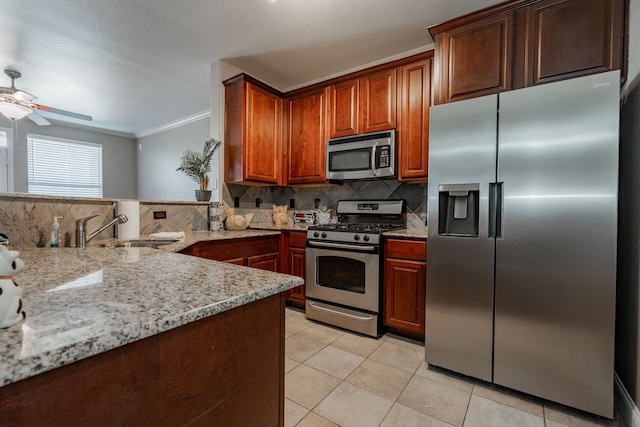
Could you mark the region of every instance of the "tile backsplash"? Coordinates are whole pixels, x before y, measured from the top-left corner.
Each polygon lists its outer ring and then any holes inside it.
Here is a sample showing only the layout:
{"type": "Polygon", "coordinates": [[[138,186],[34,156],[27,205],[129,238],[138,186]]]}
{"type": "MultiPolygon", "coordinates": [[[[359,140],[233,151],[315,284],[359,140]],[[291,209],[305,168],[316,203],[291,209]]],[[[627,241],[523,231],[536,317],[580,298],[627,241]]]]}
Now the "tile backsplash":
{"type": "MultiPolygon", "coordinates": [[[[59,220],[63,243],[75,247],[75,223],[77,219],[94,215],[98,215],[87,223],[89,232],[99,228],[113,219],[116,209],[117,199],[89,199],[43,196],[14,193],[0,193],[0,231],[8,236],[12,247],[29,246],[43,247],[49,244],[51,225],[55,215],[63,218],[59,220]]],[[[208,229],[208,204],[202,203],[151,201],[140,201],[140,235],[163,231],[195,231],[208,229]],[[153,219],[156,211],[166,212],[166,219],[153,219]]],[[[114,237],[115,227],[111,227],[95,237],[95,241],[114,237]]]]}
{"type": "Polygon", "coordinates": [[[345,182],[341,185],[332,185],[320,187],[279,187],[251,186],[235,184],[227,184],[223,186],[223,201],[232,208],[236,199],[239,203],[239,213],[252,212],[256,213],[252,223],[271,222],[272,205],[284,205],[291,206],[292,200],[294,206],[287,211],[314,211],[316,200],[335,209],[336,202],[343,199],[402,199],[406,200],[407,216],[407,228],[425,228],[425,222],[427,214],[427,183],[408,183],[395,180],[365,180],[345,182]],[[259,199],[260,207],[256,206],[256,199],[259,199]]]}

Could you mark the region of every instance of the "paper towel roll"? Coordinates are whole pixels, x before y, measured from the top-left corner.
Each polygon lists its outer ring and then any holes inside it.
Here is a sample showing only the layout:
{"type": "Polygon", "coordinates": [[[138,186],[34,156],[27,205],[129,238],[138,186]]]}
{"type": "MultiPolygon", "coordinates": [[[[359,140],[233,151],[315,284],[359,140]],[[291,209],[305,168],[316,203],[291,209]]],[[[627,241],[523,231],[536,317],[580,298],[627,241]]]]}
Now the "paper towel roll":
{"type": "Polygon", "coordinates": [[[127,223],[118,224],[117,228],[118,238],[123,239],[139,239],[140,235],[140,218],[139,201],[117,201],[117,213],[126,215],[128,219],[127,223]]]}

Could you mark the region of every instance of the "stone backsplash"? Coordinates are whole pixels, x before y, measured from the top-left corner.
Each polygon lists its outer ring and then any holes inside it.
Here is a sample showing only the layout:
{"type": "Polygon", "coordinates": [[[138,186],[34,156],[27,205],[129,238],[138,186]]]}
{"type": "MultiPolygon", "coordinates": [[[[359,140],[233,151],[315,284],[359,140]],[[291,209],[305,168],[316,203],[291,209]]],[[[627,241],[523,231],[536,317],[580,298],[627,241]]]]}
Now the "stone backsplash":
{"type": "MultiPolygon", "coordinates": [[[[10,245],[14,247],[25,246],[43,247],[49,244],[51,225],[55,215],[63,218],[59,220],[63,243],[75,247],[75,223],[77,219],[94,215],[98,216],[88,221],[88,231],[92,232],[113,219],[118,199],[89,199],[43,196],[14,193],[0,193],[0,231],[9,237],[10,245]]],[[[158,201],[140,201],[140,235],[163,231],[195,231],[208,229],[208,203],[158,201]],[[154,219],[154,212],[166,212],[166,219],[154,219]]],[[[95,240],[117,237],[115,225],[96,236],[95,240]]]]}
{"type": "Polygon", "coordinates": [[[365,180],[359,181],[345,182],[341,185],[332,185],[320,187],[286,187],[250,186],[235,184],[227,184],[223,186],[223,201],[228,207],[233,207],[236,197],[239,204],[238,213],[254,213],[253,223],[271,222],[272,205],[285,205],[289,206],[287,213],[291,216],[293,211],[313,211],[317,201],[335,209],[337,201],[347,199],[402,199],[406,201],[407,215],[406,220],[407,228],[418,229],[426,228],[425,222],[427,215],[427,183],[408,183],[395,180],[365,180]],[[260,199],[260,207],[256,206],[256,199],[260,199]],[[295,207],[291,209],[291,201],[295,207]]]}

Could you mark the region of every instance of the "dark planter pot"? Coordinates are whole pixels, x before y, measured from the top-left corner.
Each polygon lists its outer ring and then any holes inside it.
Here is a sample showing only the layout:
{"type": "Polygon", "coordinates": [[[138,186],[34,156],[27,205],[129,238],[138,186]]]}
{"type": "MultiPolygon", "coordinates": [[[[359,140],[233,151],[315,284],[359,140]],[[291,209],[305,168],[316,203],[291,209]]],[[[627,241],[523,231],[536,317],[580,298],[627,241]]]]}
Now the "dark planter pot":
{"type": "Polygon", "coordinates": [[[209,201],[211,197],[212,193],[210,190],[195,190],[195,194],[197,202],[198,201],[209,201]]]}

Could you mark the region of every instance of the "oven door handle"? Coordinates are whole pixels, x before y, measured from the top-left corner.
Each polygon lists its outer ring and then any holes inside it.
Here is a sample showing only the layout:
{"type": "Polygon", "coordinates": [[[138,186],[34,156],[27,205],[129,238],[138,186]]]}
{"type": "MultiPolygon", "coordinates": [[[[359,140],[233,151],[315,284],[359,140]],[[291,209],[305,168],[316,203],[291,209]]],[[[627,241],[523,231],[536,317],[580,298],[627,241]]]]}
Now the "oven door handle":
{"type": "Polygon", "coordinates": [[[313,308],[318,310],[330,312],[331,313],[353,318],[359,320],[366,320],[368,321],[373,319],[373,317],[371,316],[358,316],[347,313],[342,312],[319,306],[308,300],[308,304],[313,308]]]}
{"type": "Polygon", "coordinates": [[[362,245],[364,246],[356,245],[345,244],[326,242],[311,241],[307,243],[311,247],[318,247],[339,249],[356,250],[363,252],[373,252],[376,250],[375,246],[369,245],[362,245]]]}

